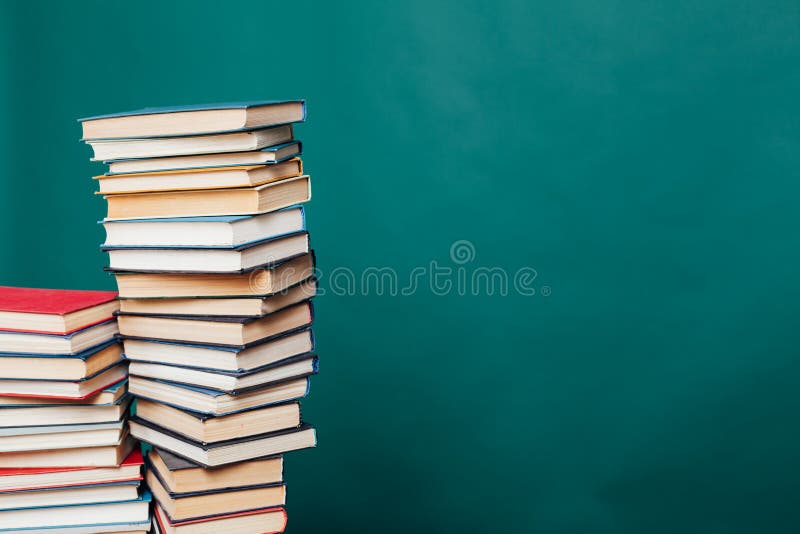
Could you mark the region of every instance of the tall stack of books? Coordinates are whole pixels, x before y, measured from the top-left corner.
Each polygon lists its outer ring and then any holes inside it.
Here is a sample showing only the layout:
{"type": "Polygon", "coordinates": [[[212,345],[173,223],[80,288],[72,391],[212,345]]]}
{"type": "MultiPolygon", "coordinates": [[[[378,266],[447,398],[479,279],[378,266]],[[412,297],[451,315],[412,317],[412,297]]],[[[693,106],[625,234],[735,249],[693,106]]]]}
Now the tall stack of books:
{"type": "Polygon", "coordinates": [[[127,416],[131,398],[127,392],[127,365],[122,356],[122,347],[116,339],[117,323],[112,314],[119,308],[115,292],[34,289],[0,286],[0,529],[4,532],[51,532],[81,534],[108,532],[146,532],[150,523],[150,493],[140,489],[142,456],[134,439],[129,435],[127,416]]]}
{"type": "Polygon", "coordinates": [[[120,293],[119,325],[126,359],[130,361],[130,390],[137,400],[131,433],[154,448],[147,454],[147,482],[156,501],[154,527],[164,533],[236,532],[241,533],[282,532],[286,524],[282,453],[316,445],[315,430],[301,420],[299,399],[306,395],[310,376],[318,370],[311,327],[313,312],[310,299],[315,294],[314,261],[301,204],[310,199],[310,178],[303,173],[300,142],[294,139],[292,123],[305,120],[304,101],[283,101],[149,109],[82,120],[84,139],[94,150],[94,159],[108,162],[109,172],[96,178],[108,204],[105,245],[120,293]]]}

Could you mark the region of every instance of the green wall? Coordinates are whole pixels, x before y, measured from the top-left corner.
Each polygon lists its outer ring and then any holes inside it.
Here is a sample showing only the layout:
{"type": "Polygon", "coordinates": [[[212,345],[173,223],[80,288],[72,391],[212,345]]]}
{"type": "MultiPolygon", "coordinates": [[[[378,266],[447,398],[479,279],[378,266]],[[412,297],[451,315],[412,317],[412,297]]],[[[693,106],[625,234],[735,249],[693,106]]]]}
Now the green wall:
{"type": "Polygon", "coordinates": [[[798,196],[800,192],[800,3],[786,0],[436,2],[409,0],[402,2],[1,2],[0,169],[0,284],[112,288],[99,246],[104,206],[89,177],[103,171],[79,142],[78,117],[154,105],[288,97],[307,97],[310,120],[298,129],[315,186],[308,219],[327,294],[317,300],[317,337],[323,366],[304,410],[319,429],[320,447],[288,457],[290,533],[333,532],[374,533],[782,533],[797,532],[800,404],[798,196]],[[534,267],[536,295],[438,294],[425,284],[411,295],[339,294],[325,275],[339,268],[393,267],[402,277],[432,261],[453,268],[449,247],[457,240],[470,240],[476,256],[461,269],[534,267]]]}

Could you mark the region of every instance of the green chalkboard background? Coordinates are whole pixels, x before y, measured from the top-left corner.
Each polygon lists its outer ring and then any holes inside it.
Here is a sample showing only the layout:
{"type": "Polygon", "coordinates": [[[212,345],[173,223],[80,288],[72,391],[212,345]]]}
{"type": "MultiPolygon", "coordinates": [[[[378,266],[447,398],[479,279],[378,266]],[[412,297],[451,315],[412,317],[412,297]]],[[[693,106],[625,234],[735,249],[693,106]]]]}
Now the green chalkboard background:
{"type": "Polygon", "coordinates": [[[327,293],[317,301],[317,335],[322,367],[304,411],[319,428],[320,447],[288,457],[290,533],[348,532],[359,533],[796,533],[800,515],[800,394],[800,240],[800,3],[776,0],[650,2],[641,0],[325,2],[29,2],[0,2],[2,81],[0,91],[0,284],[112,289],[99,246],[104,205],[89,177],[103,171],[79,139],[78,117],[155,105],[289,97],[308,98],[309,121],[298,128],[315,186],[308,220],[327,293]],[[402,282],[421,268],[443,272],[433,288],[424,275],[413,294],[380,294],[368,267],[393,268],[402,282]],[[469,286],[476,269],[492,267],[499,276],[521,272],[530,295],[469,286]],[[355,291],[343,291],[351,271],[359,284],[355,291]]]}

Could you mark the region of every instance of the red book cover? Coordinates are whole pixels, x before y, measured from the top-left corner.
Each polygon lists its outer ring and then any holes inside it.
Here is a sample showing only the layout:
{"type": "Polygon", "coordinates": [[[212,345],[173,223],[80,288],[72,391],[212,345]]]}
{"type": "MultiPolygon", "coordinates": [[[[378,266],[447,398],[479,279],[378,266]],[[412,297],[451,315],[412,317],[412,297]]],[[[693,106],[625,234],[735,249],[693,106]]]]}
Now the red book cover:
{"type": "MultiPolygon", "coordinates": [[[[37,467],[35,468],[0,468],[0,477],[5,476],[28,475],[64,472],[88,470],[93,469],[99,469],[96,467],[57,467],[53,468],[43,467],[37,467]]],[[[126,466],[143,465],[143,456],[139,448],[135,448],[120,465],[120,467],[126,466]]],[[[108,469],[104,467],[103,469],[108,469]]]]}
{"type": "Polygon", "coordinates": [[[42,314],[63,315],[91,307],[111,301],[116,298],[117,293],[112,291],[48,289],[27,288],[0,286],[0,311],[42,314]]]}
{"type": "MultiPolygon", "coordinates": [[[[34,490],[43,490],[60,488],[89,486],[99,484],[107,484],[137,481],[144,480],[140,470],[135,477],[108,478],[109,474],[105,474],[105,479],[98,474],[97,480],[68,483],[43,485],[40,480],[39,484],[11,488],[7,487],[3,488],[0,493],[34,490]]],[[[0,480],[4,477],[35,475],[43,475],[55,473],[82,471],[106,471],[114,468],[80,467],[67,467],[49,468],[43,467],[41,468],[0,468],[0,480]]],[[[143,457],[139,448],[133,450],[121,464],[118,468],[143,465],[143,457]]],[[[29,483],[34,481],[29,479],[29,483]]]]}
{"type": "MultiPolygon", "coordinates": [[[[43,289],[0,286],[0,313],[16,313],[51,316],[64,316],[71,313],[108,303],[116,299],[117,293],[112,291],[43,289]]],[[[112,319],[114,315],[110,315],[67,330],[51,331],[29,329],[7,324],[0,325],[0,331],[12,332],[66,335],[103,322],[112,319]]]]}

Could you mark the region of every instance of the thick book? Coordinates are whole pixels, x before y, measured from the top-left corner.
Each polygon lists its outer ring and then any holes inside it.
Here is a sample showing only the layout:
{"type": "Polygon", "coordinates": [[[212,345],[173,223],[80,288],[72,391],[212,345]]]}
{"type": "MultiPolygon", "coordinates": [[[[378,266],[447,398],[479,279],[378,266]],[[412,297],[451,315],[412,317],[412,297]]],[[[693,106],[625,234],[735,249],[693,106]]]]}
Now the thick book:
{"type": "Polygon", "coordinates": [[[135,417],[130,422],[131,435],[158,448],[166,450],[209,468],[275,455],[316,446],[316,436],[314,428],[305,423],[298,427],[271,433],[209,444],[200,443],[162,427],[135,417]]]}
{"type": "Polygon", "coordinates": [[[174,342],[139,339],[125,339],[125,357],[130,361],[152,363],[209,370],[243,372],[265,367],[298,355],[311,353],[315,346],[313,331],[309,328],[280,336],[244,349],[174,342]]]}
{"type": "Polygon", "coordinates": [[[136,441],[126,435],[117,444],[105,446],[28,451],[0,453],[0,468],[31,468],[48,467],[52,468],[81,466],[90,467],[115,467],[120,465],[136,446],[136,441]]]}
{"type": "Polygon", "coordinates": [[[265,508],[243,512],[216,515],[194,520],[177,521],[169,517],[160,505],[156,504],[154,508],[154,524],[159,534],[217,534],[222,533],[231,534],[264,533],[276,534],[284,532],[287,522],[287,515],[284,508],[265,508]]]}
{"type": "Polygon", "coordinates": [[[90,503],[94,504],[134,500],[139,497],[139,482],[134,480],[129,482],[55,488],[36,490],[12,491],[0,492],[0,511],[18,509],[69,506],[90,503]]]}
{"type": "Polygon", "coordinates": [[[127,412],[130,404],[131,396],[125,396],[113,404],[101,405],[74,405],[64,404],[60,405],[8,406],[0,408],[0,428],[23,426],[39,426],[73,424],[87,424],[111,422],[120,420],[127,412]]]}
{"type": "Polygon", "coordinates": [[[214,415],[226,415],[290,400],[300,399],[308,394],[310,382],[308,378],[295,379],[235,395],[215,390],[171,382],[132,376],[130,380],[131,392],[138,397],[152,400],[182,409],[214,415]]]}
{"type": "Polygon", "coordinates": [[[43,380],[25,379],[0,379],[0,395],[10,396],[60,398],[83,400],[100,392],[109,386],[125,379],[128,374],[127,363],[123,361],[83,379],[74,381],[43,380]]]}
{"type": "Polygon", "coordinates": [[[90,348],[112,340],[118,332],[116,322],[112,319],[65,334],[33,333],[4,330],[0,331],[0,354],[9,355],[33,354],[54,355],[75,355],[90,348]]]}
{"type": "Polygon", "coordinates": [[[22,355],[0,354],[0,376],[4,379],[74,380],[82,380],[122,360],[122,345],[113,340],[72,355],[38,355],[32,354],[22,355]]]}
{"type": "Polygon", "coordinates": [[[125,139],[107,140],[87,140],[94,153],[93,161],[120,159],[145,158],[231,152],[253,151],[293,140],[293,132],[291,124],[243,132],[162,138],[125,139]]]}
{"type": "Polygon", "coordinates": [[[120,303],[120,315],[141,315],[145,316],[174,315],[201,317],[238,317],[253,318],[265,316],[314,297],[317,291],[317,280],[313,277],[273,295],[267,296],[256,296],[249,298],[242,297],[234,298],[161,298],[135,299],[122,299],[120,303]]]}
{"type": "Polygon", "coordinates": [[[302,163],[300,159],[292,159],[275,165],[241,166],[152,172],[106,175],[95,176],[94,179],[98,182],[99,190],[96,194],[106,195],[163,191],[173,191],[253,187],[285,179],[302,175],[302,163]]]}
{"type": "Polygon", "coordinates": [[[211,515],[233,513],[268,507],[284,506],[286,502],[286,487],[281,483],[248,488],[201,492],[179,493],[169,492],[154,470],[148,469],[146,479],[149,488],[160,505],[174,521],[179,521],[203,518],[211,515]]]}
{"type": "Polygon", "coordinates": [[[84,140],[124,138],[162,137],[238,131],[304,121],[306,113],[305,100],[268,101],[255,101],[206,104],[184,106],[151,107],[132,111],[94,116],[78,119],[82,126],[84,140]]]}
{"type": "Polygon", "coordinates": [[[236,489],[281,483],[283,479],[283,456],[276,456],[223,466],[210,470],[173,454],[167,451],[152,449],[148,452],[149,468],[155,471],[167,491],[171,493],[184,493],[216,491],[230,489],[236,489]]]}
{"type": "Polygon", "coordinates": [[[0,524],[4,530],[21,529],[74,527],[72,526],[117,523],[139,523],[149,520],[149,509],[152,496],[146,489],[134,500],[106,503],[84,503],[65,506],[58,506],[0,511],[0,524]]]}
{"type": "Polygon", "coordinates": [[[54,334],[68,334],[86,327],[109,320],[118,308],[115,292],[106,291],[43,289],[0,286],[0,330],[54,334]]]}
{"type": "Polygon", "coordinates": [[[301,422],[300,402],[290,402],[224,416],[215,416],[183,410],[144,399],[138,399],[136,417],[157,424],[161,421],[169,421],[169,425],[172,430],[201,443],[212,443],[282,430],[299,426],[301,422]]]}
{"type": "Polygon", "coordinates": [[[154,339],[246,348],[273,337],[310,325],[313,319],[313,307],[310,301],[307,301],[259,318],[220,317],[150,316],[119,315],[118,319],[120,333],[124,338],[154,339]]]}
{"type": "Polygon", "coordinates": [[[108,252],[110,260],[109,270],[116,271],[195,273],[242,273],[277,264],[310,253],[308,232],[303,231],[287,235],[262,240],[233,247],[203,247],[199,248],[179,247],[140,247],[104,246],[103,250],[108,252]]]}
{"type": "Polygon", "coordinates": [[[141,159],[107,160],[109,171],[107,175],[191,169],[249,165],[276,164],[302,154],[302,143],[298,141],[292,141],[254,151],[208,154],[141,159]]]}
{"type": "Polygon", "coordinates": [[[318,372],[318,357],[313,354],[304,354],[259,368],[242,372],[235,372],[192,368],[140,362],[130,362],[130,372],[132,376],[142,377],[154,380],[164,380],[221,391],[233,395],[237,395],[287,381],[310,376],[318,372]]]}
{"type": "Polygon", "coordinates": [[[137,219],[160,218],[215,216],[246,215],[266,213],[309,201],[311,197],[311,184],[309,175],[304,175],[249,188],[122,194],[107,196],[107,219],[137,219]]]}
{"type": "Polygon", "coordinates": [[[125,482],[133,482],[142,480],[141,467],[144,463],[140,449],[134,448],[118,467],[74,467],[4,468],[0,469],[0,492],[48,489],[63,487],[77,487],[87,485],[95,485],[125,482]]]}
{"type": "Polygon", "coordinates": [[[32,408],[43,407],[68,406],[109,406],[117,403],[128,393],[128,380],[124,379],[108,386],[95,394],[86,398],[78,400],[74,399],[39,397],[4,396],[0,394],[0,408],[17,407],[28,407],[32,408]]]}
{"type": "Polygon", "coordinates": [[[124,419],[116,422],[91,424],[12,427],[0,428],[0,453],[20,452],[109,446],[116,445],[126,432],[124,419]]]}
{"type": "Polygon", "coordinates": [[[252,216],[227,216],[129,220],[119,221],[102,221],[107,236],[104,246],[109,247],[117,246],[210,247],[234,247],[267,239],[299,232],[306,229],[304,211],[301,205],[265,214],[252,216]]]}
{"type": "Polygon", "coordinates": [[[314,272],[314,256],[313,252],[270,267],[240,274],[198,273],[133,273],[121,272],[115,273],[121,298],[203,298],[257,296],[271,296],[300,283],[309,278],[314,272]]]}

